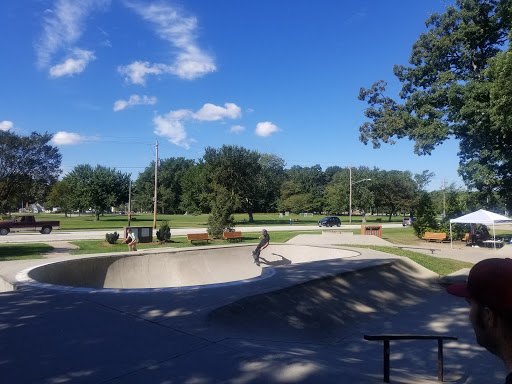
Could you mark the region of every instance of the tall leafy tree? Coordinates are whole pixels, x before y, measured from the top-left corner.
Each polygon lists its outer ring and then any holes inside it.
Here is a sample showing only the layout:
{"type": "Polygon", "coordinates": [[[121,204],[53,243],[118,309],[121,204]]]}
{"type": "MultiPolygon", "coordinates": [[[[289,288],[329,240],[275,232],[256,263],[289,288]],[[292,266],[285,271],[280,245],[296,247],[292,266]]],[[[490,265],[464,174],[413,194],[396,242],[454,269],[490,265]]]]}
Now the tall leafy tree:
{"type": "Polygon", "coordinates": [[[288,184],[284,185],[281,194],[281,201],[280,206],[293,212],[305,212],[320,211],[324,205],[323,196],[326,185],[325,176],[320,165],[317,164],[311,167],[303,167],[296,165],[286,171],[288,184]],[[308,202],[305,207],[302,202],[308,202]],[[297,205],[298,201],[302,204],[297,205]]]}
{"type": "Polygon", "coordinates": [[[258,152],[249,150],[239,146],[231,145],[225,145],[218,149],[211,147],[206,148],[203,158],[208,170],[209,177],[211,177],[212,189],[217,192],[220,186],[224,188],[230,193],[230,200],[234,210],[240,210],[248,213],[249,222],[253,222],[253,216],[255,203],[261,190],[259,183],[262,166],[260,162],[261,156],[258,152]]]}
{"type": "Polygon", "coordinates": [[[51,189],[46,203],[53,207],[57,207],[66,214],[65,216],[72,211],[73,207],[73,190],[70,184],[66,180],[62,180],[56,182],[51,189]]]}
{"type": "Polygon", "coordinates": [[[48,144],[53,136],[47,133],[41,134],[34,132],[27,136],[19,136],[12,132],[0,130],[0,212],[5,212],[14,208],[23,201],[29,201],[44,200],[51,187],[57,180],[60,173],[61,155],[58,148],[48,144]]]}
{"type": "Polygon", "coordinates": [[[325,188],[324,197],[325,204],[324,205],[324,210],[334,214],[339,214],[348,211],[349,201],[349,192],[350,184],[349,186],[350,177],[348,168],[338,169],[338,172],[332,175],[331,180],[325,188]]]}
{"type": "MultiPolygon", "coordinates": [[[[180,206],[181,198],[183,193],[182,186],[182,180],[188,169],[194,166],[195,161],[181,157],[177,158],[172,157],[167,159],[161,160],[158,169],[157,209],[162,213],[174,214],[183,212],[180,206]]],[[[133,196],[138,205],[149,211],[153,210],[154,185],[155,175],[155,164],[154,161],[140,174],[135,182],[133,196]]]]}
{"type": "Polygon", "coordinates": [[[359,99],[368,102],[369,106],[365,112],[366,117],[370,120],[360,127],[360,140],[364,143],[372,142],[374,147],[378,147],[383,143],[394,143],[395,139],[408,138],[415,141],[415,153],[423,155],[430,154],[435,147],[452,136],[460,140],[460,172],[468,186],[490,193],[497,188],[508,200],[508,206],[512,205],[512,179],[510,174],[512,153],[512,130],[509,118],[512,105],[506,98],[510,93],[510,76],[506,75],[512,70],[510,56],[500,52],[506,44],[512,21],[512,0],[456,0],[455,6],[449,6],[443,14],[434,14],[425,22],[428,29],[414,44],[409,62],[411,66],[395,65],[394,74],[403,85],[400,94],[401,104],[385,94],[386,84],[383,80],[377,82],[369,89],[361,89],[359,99]]]}
{"type": "Polygon", "coordinates": [[[424,237],[425,232],[429,231],[434,232],[438,229],[438,224],[436,219],[437,215],[432,201],[428,192],[422,192],[419,200],[418,207],[416,211],[416,215],[417,219],[413,224],[413,228],[415,233],[418,237],[424,237]]]}
{"type": "Polygon", "coordinates": [[[199,163],[187,169],[181,180],[182,196],[181,194],[180,208],[182,212],[199,213],[210,213],[211,193],[207,168],[203,161],[199,161],[199,163]]]}
{"type": "Polygon", "coordinates": [[[377,207],[386,208],[389,213],[389,221],[391,221],[392,215],[400,211],[404,211],[408,212],[414,208],[417,202],[417,185],[413,178],[411,173],[407,171],[399,171],[395,170],[389,171],[381,171],[373,174],[375,175],[372,179],[372,187],[375,192],[375,203],[377,207]]]}
{"type": "Polygon", "coordinates": [[[114,169],[98,165],[94,169],[89,165],[78,165],[62,179],[69,184],[73,191],[73,203],[76,208],[91,208],[95,214],[95,220],[99,220],[101,214],[112,207],[128,201],[128,194],[130,179],[129,174],[119,172],[114,169]]]}

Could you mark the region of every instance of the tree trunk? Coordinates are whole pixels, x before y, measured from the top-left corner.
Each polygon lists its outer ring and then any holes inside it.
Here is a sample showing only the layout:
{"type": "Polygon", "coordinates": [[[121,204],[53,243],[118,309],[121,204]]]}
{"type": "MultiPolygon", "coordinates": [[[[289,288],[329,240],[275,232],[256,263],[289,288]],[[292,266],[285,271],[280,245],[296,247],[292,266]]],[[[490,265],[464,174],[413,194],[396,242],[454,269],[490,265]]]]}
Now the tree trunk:
{"type": "Polygon", "coordinates": [[[100,216],[98,212],[95,212],[95,217],[94,221],[99,221],[100,220],[99,216],[100,216]]]}
{"type": "Polygon", "coordinates": [[[253,217],[253,213],[251,209],[249,212],[248,210],[249,223],[253,223],[254,221],[253,217]]]}

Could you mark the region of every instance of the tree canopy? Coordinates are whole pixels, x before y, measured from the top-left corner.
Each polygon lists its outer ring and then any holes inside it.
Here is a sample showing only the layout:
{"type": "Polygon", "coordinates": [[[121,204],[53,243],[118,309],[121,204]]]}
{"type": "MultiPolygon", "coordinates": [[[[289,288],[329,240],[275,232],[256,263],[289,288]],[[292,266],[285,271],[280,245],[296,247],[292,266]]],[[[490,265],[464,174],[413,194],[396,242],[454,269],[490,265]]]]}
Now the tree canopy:
{"type": "Polygon", "coordinates": [[[128,201],[128,194],[130,179],[128,174],[122,173],[114,169],[98,165],[94,169],[89,165],[78,165],[68,174],[64,177],[63,181],[68,184],[72,192],[72,204],[75,209],[91,208],[95,214],[95,220],[99,220],[100,214],[108,210],[112,207],[128,201]]]}
{"type": "Polygon", "coordinates": [[[41,134],[34,132],[27,136],[19,136],[12,132],[0,130],[0,211],[5,212],[19,205],[24,201],[34,201],[45,198],[51,187],[56,181],[60,173],[61,155],[57,147],[48,144],[52,137],[49,133],[41,134]]]}
{"type": "Polygon", "coordinates": [[[512,168],[512,127],[510,117],[512,110],[511,94],[512,52],[510,48],[505,52],[512,21],[512,0],[457,0],[454,6],[449,6],[443,14],[434,14],[425,22],[429,32],[422,34],[414,44],[409,62],[410,66],[394,65],[393,72],[403,86],[399,95],[403,102],[398,102],[385,94],[387,84],[382,80],[375,82],[370,89],[361,88],[359,99],[369,103],[364,115],[369,119],[360,128],[360,140],[366,144],[370,141],[376,149],[383,143],[395,144],[395,139],[408,138],[415,141],[414,153],[427,156],[439,145],[449,138],[454,137],[460,141],[460,164],[459,171],[467,185],[490,193],[497,189],[508,202],[508,206],[512,207],[512,180],[510,172],[512,168]]]}

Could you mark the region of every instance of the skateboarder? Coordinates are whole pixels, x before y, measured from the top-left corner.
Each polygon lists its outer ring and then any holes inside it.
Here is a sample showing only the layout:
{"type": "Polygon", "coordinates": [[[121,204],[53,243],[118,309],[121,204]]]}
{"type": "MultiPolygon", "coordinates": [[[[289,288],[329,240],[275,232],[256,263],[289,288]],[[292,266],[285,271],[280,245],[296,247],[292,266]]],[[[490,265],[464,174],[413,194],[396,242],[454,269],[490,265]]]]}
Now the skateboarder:
{"type": "Polygon", "coordinates": [[[254,259],[254,263],[258,266],[260,265],[259,260],[259,256],[261,251],[269,245],[270,238],[268,234],[266,229],[262,229],[260,237],[259,235],[260,242],[256,248],[252,253],[252,255],[254,259]]]}
{"type": "Polygon", "coordinates": [[[129,251],[137,251],[136,245],[138,241],[138,239],[135,233],[133,233],[131,229],[128,229],[127,231],[127,235],[126,239],[122,242],[123,244],[128,243],[129,251]]]}

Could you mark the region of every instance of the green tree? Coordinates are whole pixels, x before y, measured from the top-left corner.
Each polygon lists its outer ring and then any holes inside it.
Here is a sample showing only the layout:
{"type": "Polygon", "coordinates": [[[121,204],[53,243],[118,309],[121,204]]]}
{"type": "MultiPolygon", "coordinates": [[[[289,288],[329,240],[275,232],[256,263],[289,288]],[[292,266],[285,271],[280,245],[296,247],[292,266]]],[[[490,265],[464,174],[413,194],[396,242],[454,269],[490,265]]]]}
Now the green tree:
{"type": "Polygon", "coordinates": [[[222,238],[223,231],[229,231],[235,226],[235,222],[233,214],[234,210],[233,205],[232,192],[222,186],[217,186],[215,193],[215,196],[212,202],[211,212],[208,218],[207,223],[208,228],[207,231],[210,236],[217,239],[222,238]]]}
{"type": "Polygon", "coordinates": [[[204,162],[200,161],[199,163],[187,169],[181,180],[182,196],[181,194],[180,208],[182,212],[188,212],[194,214],[205,213],[209,213],[211,208],[210,204],[211,200],[210,182],[207,168],[204,162]]]}
{"type": "Polygon", "coordinates": [[[259,183],[262,166],[260,162],[261,156],[258,152],[249,150],[242,147],[231,145],[224,145],[219,150],[212,147],[207,147],[203,157],[211,182],[212,189],[217,192],[222,189],[229,192],[230,204],[234,210],[240,210],[248,213],[249,222],[253,222],[253,215],[255,203],[261,190],[259,183]]]}
{"type": "Polygon", "coordinates": [[[50,188],[57,180],[60,173],[61,155],[57,147],[48,144],[52,138],[52,134],[46,133],[42,135],[35,132],[28,136],[19,136],[12,132],[0,130],[0,212],[6,212],[18,206],[23,201],[30,201],[45,200],[50,188]]]}
{"type": "MultiPolygon", "coordinates": [[[[195,161],[181,157],[179,158],[170,158],[161,160],[158,169],[157,208],[159,212],[171,214],[184,213],[180,206],[183,192],[182,185],[182,181],[189,169],[194,167],[195,161]]],[[[135,182],[133,196],[134,200],[147,211],[152,211],[154,206],[153,204],[155,173],[155,164],[154,160],[138,177],[135,182]]]]}
{"type": "Polygon", "coordinates": [[[289,183],[282,191],[281,196],[281,205],[288,206],[287,208],[295,213],[298,208],[293,208],[290,206],[290,202],[304,201],[304,200],[309,199],[309,201],[306,212],[318,211],[322,210],[324,203],[323,197],[325,188],[326,187],[325,176],[320,165],[317,164],[311,167],[303,167],[296,165],[287,170],[286,171],[287,179],[289,183]],[[303,195],[290,200],[292,191],[297,195],[303,195]]]}
{"type": "Polygon", "coordinates": [[[68,174],[63,179],[70,185],[73,191],[72,197],[74,207],[81,209],[85,208],[91,208],[95,214],[95,220],[99,220],[101,214],[114,206],[127,202],[130,177],[128,174],[122,173],[114,169],[98,165],[94,169],[89,165],[78,165],[68,174]]]}
{"type": "Polygon", "coordinates": [[[509,34],[512,20],[512,9],[511,0],[456,0],[455,6],[449,6],[443,14],[433,14],[426,22],[428,33],[423,33],[413,46],[409,62],[412,66],[394,65],[394,74],[403,85],[400,93],[403,103],[399,103],[385,95],[386,82],[380,80],[369,89],[361,88],[359,99],[368,102],[369,106],[364,115],[371,120],[360,127],[360,140],[366,144],[371,141],[376,149],[383,143],[394,143],[395,139],[408,138],[415,141],[415,152],[421,155],[430,154],[436,146],[453,137],[460,140],[460,173],[468,186],[489,193],[497,189],[507,200],[508,207],[512,206],[512,179],[510,175],[512,152],[512,137],[509,117],[512,113],[510,98],[510,75],[512,68],[509,49],[506,54],[501,52],[509,34]]]}
{"type": "Polygon", "coordinates": [[[419,203],[418,203],[416,211],[416,216],[417,220],[413,223],[413,227],[415,234],[419,237],[423,237],[426,232],[435,232],[438,228],[438,224],[436,219],[437,215],[435,210],[431,199],[429,193],[423,192],[420,197],[419,203]]]}
{"type": "Polygon", "coordinates": [[[372,187],[374,194],[375,205],[380,208],[385,208],[389,213],[389,221],[391,221],[392,215],[400,211],[405,212],[410,212],[415,206],[417,202],[417,183],[413,180],[411,172],[405,171],[398,171],[396,170],[388,171],[381,170],[373,174],[375,175],[372,179],[372,187]]]}
{"type": "Polygon", "coordinates": [[[349,168],[344,168],[332,175],[331,180],[324,190],[324,210],[337,215],[341,214],[344,212],[348,211],[349,201],[349,190],[350,186],[349,168]]]}
{"type": "Polygon", "coordinates": [[[56,182],[51,189],[46,203],[53,207],[58,207],[65,213],[65,217],[67,217],[67,214],[71,212],[73,208],[73,201],[72,197],[73,195],[73,191],[71,185],[66,180],[62,180],[56,182]]]}

